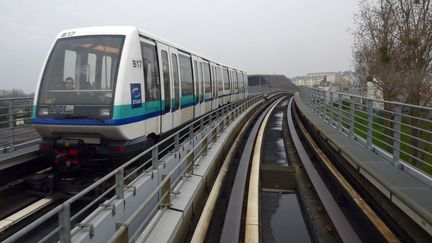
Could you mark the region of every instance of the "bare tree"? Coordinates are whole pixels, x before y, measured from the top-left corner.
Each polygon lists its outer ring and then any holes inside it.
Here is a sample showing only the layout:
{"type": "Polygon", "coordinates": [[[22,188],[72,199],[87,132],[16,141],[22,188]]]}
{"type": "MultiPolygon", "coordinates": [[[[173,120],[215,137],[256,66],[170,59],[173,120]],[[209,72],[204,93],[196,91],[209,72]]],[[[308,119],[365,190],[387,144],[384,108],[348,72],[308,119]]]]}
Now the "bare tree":
{"type": "Polygon", "coordinates": [[[357,29],[354,34],[355,39],[354,46],[354,55],[356,63],[356,68],[362,82],[370,82],[381,91],[385,100],[397,100],[403,88],[403,79],[398,67],[399,66],[398,59],[394,57],[398,56],[397,36],[395,34],[397,25],[396,25],[394,17],[395,4],[388,1],[379,1],[379,3],[363,0],[360,4],[360,12],[357,16],[356,20],[357,24],[357,29]]]}
{"type": "Polygon", "coordinates": [[[357,29],[354,33],[355,38],[354,49],[354,55],[356,62],[356,68],[363,82],[371,82],[382,91],[384,100],[397,100],[416,105],[425,105],[431,102],[432,94],[431,90],[432,54],[432,11],[431,0],[362,0],[360,4],[360,12],[357,16],[357,29]]]}
{"type": "MultiPolygon", "coordinates": [[[[403,80],[402,76],[399,72],[398,53],[396,30],[396,26],[394,15],[394,3],[387,1],[372,1],[362,0],[360,3],[360,12],[356,17],[357,30],[354,33],[355,40],[354,45],[354,56],[356,63],[356,70],[363,87],[367,86],[366,83],[369,82],[373,84],[383,96],[383,100],[397,100],[403,89],[403,80]]],[[[384,104],[385,127],[392,127],[390,111],[394,109],[387,103],[384,104]]],[[[384,133],[388,135],[384,139],[387,143],[391,143],[392,129],[385,129],[384,133]]],[[[390,146],[386,149],[391,150],[390,146]]]]}

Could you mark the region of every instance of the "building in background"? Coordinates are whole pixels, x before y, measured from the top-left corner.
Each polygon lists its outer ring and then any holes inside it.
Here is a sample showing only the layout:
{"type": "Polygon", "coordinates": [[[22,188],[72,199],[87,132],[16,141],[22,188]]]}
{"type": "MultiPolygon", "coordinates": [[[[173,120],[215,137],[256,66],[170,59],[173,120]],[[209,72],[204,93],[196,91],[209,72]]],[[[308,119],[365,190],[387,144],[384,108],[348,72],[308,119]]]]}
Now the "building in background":
{"type": "Polygon", "coordinates": [[[359,83],[358,78],[356,77],[354,72],[347,71],[343,72],[331,72],[309,73],[305,76],[301,76],[292,78],[293,83],[299,86],[304,86],[320,88],[324,90],[342,92],[346,92],[360,94],[362,93],[359,83]]]}

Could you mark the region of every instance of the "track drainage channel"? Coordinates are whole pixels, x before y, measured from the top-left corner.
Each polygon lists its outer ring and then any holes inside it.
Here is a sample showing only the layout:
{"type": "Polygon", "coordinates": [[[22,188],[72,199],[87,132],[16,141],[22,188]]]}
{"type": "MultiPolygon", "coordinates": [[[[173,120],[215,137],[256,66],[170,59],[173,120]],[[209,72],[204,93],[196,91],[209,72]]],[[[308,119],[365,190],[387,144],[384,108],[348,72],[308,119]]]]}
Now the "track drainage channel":
{"type": "Polygon", "coordinates": [[[261,200],[260,206],[261,210],[261,226],[262,236],[261,240],[264,242],[310,242],[311,240],[302,212],[299,200],[296,191],[295,170],[292,166],[292,164],[288,159],[282,129],[283,113],[287,105],[287,101],[285,98],[275,109],[269,121],[264,137],[261,165],[261,190],[260,194],[261,200]]]}

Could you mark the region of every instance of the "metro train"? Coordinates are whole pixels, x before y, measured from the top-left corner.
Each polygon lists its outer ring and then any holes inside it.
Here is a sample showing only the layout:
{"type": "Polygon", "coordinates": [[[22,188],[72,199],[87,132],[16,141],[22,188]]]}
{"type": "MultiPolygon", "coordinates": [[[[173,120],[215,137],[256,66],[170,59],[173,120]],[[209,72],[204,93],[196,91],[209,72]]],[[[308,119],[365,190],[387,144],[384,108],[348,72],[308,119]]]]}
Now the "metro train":
{"type": "Polygon", "coordinates": [[[195,53],[131,26],[94,27],[66,30],[59,33],[47,58],[35,94],[32,118],[33,126],[42,138],[40,149],[59,169],[66,171],[78,169],[90,156],[99,156],[117,159],[143,148],[144,143],[183,125],[208,112],[224,105],[247,97],[247,76],[244,71],[218,63],[195,53]]]}

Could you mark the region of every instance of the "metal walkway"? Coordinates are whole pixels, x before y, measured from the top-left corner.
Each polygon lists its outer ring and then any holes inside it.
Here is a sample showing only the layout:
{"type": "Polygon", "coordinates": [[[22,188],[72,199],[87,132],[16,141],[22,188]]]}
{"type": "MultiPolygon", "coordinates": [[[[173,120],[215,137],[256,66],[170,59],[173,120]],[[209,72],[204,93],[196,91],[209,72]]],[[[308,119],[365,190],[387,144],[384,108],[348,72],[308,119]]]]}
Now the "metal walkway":
{"type": "Polygon", "coordinates": [[[314,111],[305,105],[299,94],[295,94],[295,103],[307,119],[320,134],[343,157],[360,173],[365,177],[389,199],[410,217],[427,232],[432,235],[432,190],[431,185],[420,179],[412,175],[401,170],[381,157],[367,149],[351,138],[344,134],[339,132],[336,128],[331,126],[323,119],[316,115],[314,111]]]}

